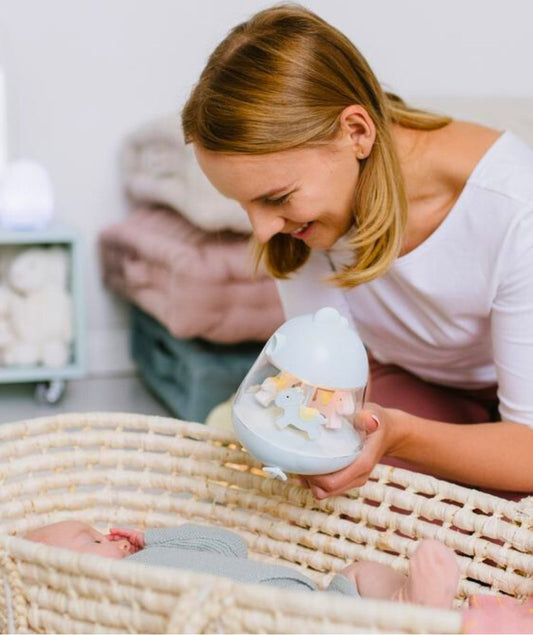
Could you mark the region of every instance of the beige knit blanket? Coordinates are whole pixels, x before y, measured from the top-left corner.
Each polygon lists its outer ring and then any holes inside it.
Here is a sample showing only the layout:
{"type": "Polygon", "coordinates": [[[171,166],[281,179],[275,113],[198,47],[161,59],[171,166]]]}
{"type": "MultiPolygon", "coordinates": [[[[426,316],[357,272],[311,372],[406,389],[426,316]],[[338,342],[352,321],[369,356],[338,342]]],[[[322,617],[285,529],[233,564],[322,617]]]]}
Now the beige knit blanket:
{"type": "Polygon", "coordinates": [[[225,198],[215,190],[198,166],[192,145],[185,145],[182,134],[178,114],[160,117],[141,125],[125,139],[122,149],[120,162],[124,187],[134,204],[157,204],[164,205],[179,213],[195,225],[207,231],[229,230],[240,233],[250,233],[251,228],[246,214],[236,202],[225,198]]]}

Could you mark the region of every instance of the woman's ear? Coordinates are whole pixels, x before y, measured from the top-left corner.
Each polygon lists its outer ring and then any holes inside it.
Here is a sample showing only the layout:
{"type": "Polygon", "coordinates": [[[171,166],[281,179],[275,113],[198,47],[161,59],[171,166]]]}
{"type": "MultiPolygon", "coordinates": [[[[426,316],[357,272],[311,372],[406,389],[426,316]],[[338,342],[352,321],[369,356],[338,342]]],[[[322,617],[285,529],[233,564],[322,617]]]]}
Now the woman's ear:
{"type": "Polygon", "coordinates": [[[343,110],[339,119],[341,134],[352,145],[356,158],[360,160],[367,158],[371,151],[375,141],[376,135],[376,129],[373,121],[364,107],[357,105],[350,105],[343,110]]]}

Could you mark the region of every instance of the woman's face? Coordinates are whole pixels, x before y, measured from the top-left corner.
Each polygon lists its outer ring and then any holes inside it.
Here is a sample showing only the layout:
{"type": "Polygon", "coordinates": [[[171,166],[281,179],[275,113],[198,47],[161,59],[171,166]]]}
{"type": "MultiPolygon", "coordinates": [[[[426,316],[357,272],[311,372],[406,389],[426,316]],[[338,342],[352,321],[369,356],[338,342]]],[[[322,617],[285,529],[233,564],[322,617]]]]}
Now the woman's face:
{"type": "Polygon", "coordinates": [[[228,154],[212,151],[195,144],[195,152],[201,168],[215,188],[226,197],[236,200],[248,214],[256,237],[261,244],[267,243],[276,233],[286,233],[306,243],[310,248],[327,249],[349,230],[353,222],[352,203],[359,173],[359,164],[351,142],[348,138],[341,137],[327,145],[258,155],[228,154]]]}

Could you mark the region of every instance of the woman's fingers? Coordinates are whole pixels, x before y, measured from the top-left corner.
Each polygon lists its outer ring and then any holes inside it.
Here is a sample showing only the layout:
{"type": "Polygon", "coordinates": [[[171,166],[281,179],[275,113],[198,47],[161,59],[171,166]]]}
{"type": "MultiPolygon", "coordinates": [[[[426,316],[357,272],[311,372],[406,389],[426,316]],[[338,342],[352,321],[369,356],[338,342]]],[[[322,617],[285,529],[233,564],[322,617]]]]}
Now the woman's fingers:
{"type": "Polygon", "coordinates": [[[388,411],[374,403],[367,403],[364,409],[355,414],[353,425],[359,433],[363,442],[362,450],[355,458],[352,464],[343,469],[333,473],[322,475],[314,475],[298,476],[303,487],[310,488],[315,498],[320,499],[341,494],[352,488],[364,485],[367,481],[372,471],[385,452],[386,448],[386,432],[389,421],[388,411]]]}
{"type": "MultiPolygon", "coordinates": [[[[315,498],[320,499],[342,492],[345,485],[343,479],[339,479],[338,475],[345,472],[346,468],[338,472],[322,475],[298,476],[302,488],[310,489],[315,498]]],[[[361,478],[361,482],[353,485],[353,487],[364,484],[366,478],[361,478]]]]}
{"type": "Polygon", "coordinates": [[[310,486],[307,476],[299,475],[298,477],[301,485],[302,487],[309,488],[310,486]]]}
{"type": "Polygon", "coordinates": [[[307,477],[311,490],[314,496],[319,499],[345,492],[350,489],[361,486],[368,480],[368,477],[375,464],[372,455],[371,449],[365,448],[352,464],[341,470],[330,474],[307,477]]]}
{"type": "Polygon", "coordinates": [[[354,422],[354,426],[359,432],[363,432],[367,434],[371,434],[377,431],[380,426],[380,420],[377,414],[370,410],[365,409],[360,411],[355,415],[354,422]]]}
{"type": "Polygon", "coordinates": [[[363,439],[363,448],[352,464],[341,470],[330,474],[314,476],[309,476],[305,478],[306,485],[309,486],[314,496],[319,499],[340,494],[355,487],[359,487],[365,484],[375,465],[381,457],[382,434],[377,431],[382,432],[382,424],[378,413],[379,407],[368,403],[366,408],[357,413],[354,420],[354,426],[359,432],[363,439]]]}

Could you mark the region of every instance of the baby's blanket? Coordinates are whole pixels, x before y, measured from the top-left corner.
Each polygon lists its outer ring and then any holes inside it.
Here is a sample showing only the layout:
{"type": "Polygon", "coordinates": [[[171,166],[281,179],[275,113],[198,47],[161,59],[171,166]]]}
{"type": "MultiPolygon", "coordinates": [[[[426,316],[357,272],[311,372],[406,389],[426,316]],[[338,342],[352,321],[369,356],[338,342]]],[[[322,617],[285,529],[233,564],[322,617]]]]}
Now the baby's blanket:
{"type": "Polygon", "coordinates": [[[173,115],[156,119],[142,125],[125,139],[122,149],[121,158],[122,177],[125,190],[134,204],[147,204],[164,205],[177,212],[193,224],[207,231],[229,230],[242,233],[250,233],[251,228],[246,214],[235,201],[228,200],[216,191],[199,168],[194,153],[192,144],[186,145],[183,139],[179,118],[173,115]]]}
{"type": "Polygon", "coordinates": [[[107,285],[160,321],[177,338],[200,337],[214,342],[231,343],[249,340],[265,341],[283,321],[282,309],[274,283],[265,273],[258,273],[254,278],[251,251],[247,237],[227,232],[207,233],[192,225],[174,212],[160,208],[146,208],[135,211],[122,222],[106,228],[100,235],[100,248],[104,279],[107,285]]]}

